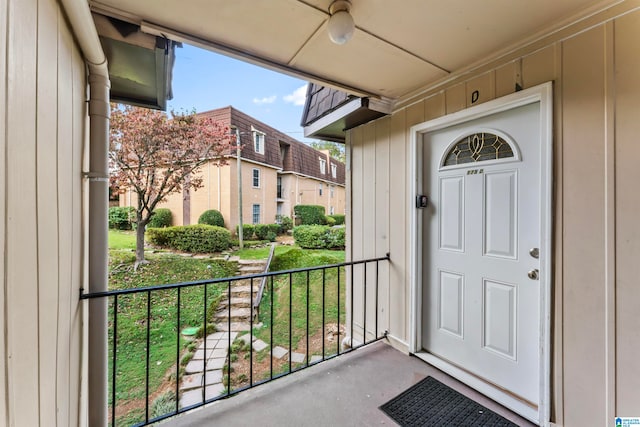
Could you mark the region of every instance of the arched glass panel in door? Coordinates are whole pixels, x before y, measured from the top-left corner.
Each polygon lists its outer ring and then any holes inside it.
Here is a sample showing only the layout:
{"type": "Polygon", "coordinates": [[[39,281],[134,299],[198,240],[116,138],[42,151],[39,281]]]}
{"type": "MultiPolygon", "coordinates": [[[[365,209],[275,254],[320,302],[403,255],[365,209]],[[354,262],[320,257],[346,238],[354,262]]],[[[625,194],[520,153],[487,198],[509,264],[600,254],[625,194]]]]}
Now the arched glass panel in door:
{"type": "Polygon", "coordinates": [[[515,157],[514,151],[509,143],[501,137],[492,133],[486,132],[478,132],[467,136],[459,140],[451,146],[445,156],[442,165],[443,167],[472,163],[504,159],[515,157]]]}

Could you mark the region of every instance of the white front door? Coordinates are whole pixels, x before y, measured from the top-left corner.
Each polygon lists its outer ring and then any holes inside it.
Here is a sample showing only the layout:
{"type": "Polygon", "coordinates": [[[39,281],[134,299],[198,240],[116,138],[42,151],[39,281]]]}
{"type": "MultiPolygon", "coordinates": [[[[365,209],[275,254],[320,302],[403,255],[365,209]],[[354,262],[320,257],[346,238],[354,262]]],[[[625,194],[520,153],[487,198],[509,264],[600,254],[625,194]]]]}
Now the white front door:
{"type": "Polygon", "coordinates": [[[533,103],[423,134],[422,144],[424,175],[423,190],[429,197],[429,207],[423,211],[423,265],[422,344],[423,350],[470,376],[504,392],[537,412],[540,396],[540,282],[537,277],[540,267],[537,251],[541,244],[540,237],[541,160],[540,155],[540,104],[533,103]]]}

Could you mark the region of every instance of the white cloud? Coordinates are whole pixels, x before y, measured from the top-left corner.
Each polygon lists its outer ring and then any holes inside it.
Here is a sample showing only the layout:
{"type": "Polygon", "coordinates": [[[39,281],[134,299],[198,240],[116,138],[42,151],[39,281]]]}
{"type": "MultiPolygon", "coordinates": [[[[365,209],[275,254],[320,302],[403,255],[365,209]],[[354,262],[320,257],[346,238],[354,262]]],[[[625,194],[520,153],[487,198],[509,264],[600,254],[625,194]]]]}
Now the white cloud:
{"type": "Polygon", "coordinates": [[[276,95],[272,95],[272,96],[260,98],[253,98],[253,103],[259,105],[267,104],[271,104],[275,102],[277,98],[277,96],[276,95]]]}
{"type": "Polygon", "coordinates": [[[306,97],[307,85],[305,85],[295,90],[292,94],[286,95],[282,98],[285,102],[292,103],[297,106],[301,106],[304,105],[306,97]]]}

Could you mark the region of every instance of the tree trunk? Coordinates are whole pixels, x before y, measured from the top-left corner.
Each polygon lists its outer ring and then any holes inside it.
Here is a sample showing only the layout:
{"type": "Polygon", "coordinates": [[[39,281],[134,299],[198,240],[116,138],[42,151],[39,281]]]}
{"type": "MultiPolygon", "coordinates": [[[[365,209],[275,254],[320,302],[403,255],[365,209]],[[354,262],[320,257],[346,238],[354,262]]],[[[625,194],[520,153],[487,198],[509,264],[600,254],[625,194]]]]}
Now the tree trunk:
{"type": "Polygon", "coordinates": [[[138,213],[136,224],[137,224],[136,233],[136,268],[140,264],[145,262],[144,253],[144,243],[145,229],[147,222],[143,221],[140,215],[138,213]]]}

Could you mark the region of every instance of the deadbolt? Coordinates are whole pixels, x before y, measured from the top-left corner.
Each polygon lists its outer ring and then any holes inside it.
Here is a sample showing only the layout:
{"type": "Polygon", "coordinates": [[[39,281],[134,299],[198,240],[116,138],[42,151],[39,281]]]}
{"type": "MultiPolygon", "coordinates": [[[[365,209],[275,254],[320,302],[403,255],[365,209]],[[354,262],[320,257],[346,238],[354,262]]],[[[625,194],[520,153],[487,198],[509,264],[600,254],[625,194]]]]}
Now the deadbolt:
{"type": "Polygon", "coordinates": [[[538,259],[539,257],[539,249],[537,248],[531,248],[529,251],[529,253],[533,258],[538,259]]]}
{"type": "Polygon", "coordinates": [[[539,270],[537,269],[533,269],[528,272],[528,277],[532,280],[538,280],[539,276],[539,270]]]}

